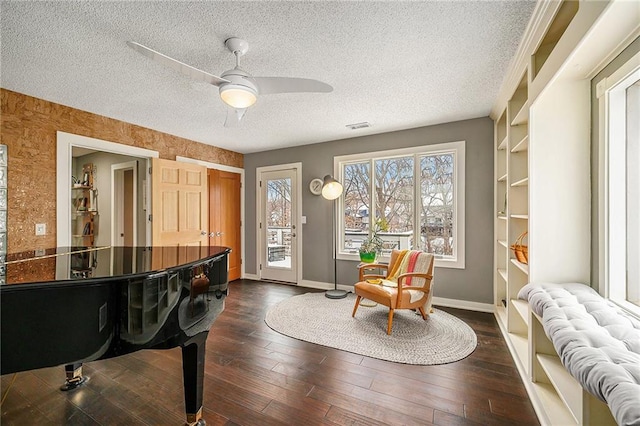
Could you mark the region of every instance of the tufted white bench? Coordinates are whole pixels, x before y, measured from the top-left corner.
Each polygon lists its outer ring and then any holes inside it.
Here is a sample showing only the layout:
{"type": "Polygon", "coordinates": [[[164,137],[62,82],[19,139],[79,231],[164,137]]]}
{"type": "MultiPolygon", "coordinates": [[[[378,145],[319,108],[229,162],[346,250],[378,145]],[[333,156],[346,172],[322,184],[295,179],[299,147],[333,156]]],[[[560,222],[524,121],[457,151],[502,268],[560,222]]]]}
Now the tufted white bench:
{"type": "Polygon", "coordinates": [[[543,327],[566,369],[586,390],[608,405],[618,425],[640,425],[640,321],[620,309],[615,305],[602,297],[593,289],[583,284],[530,283],[524,286],[518,294],[519,299],[527,300],[531,308],[543,321],[543,327]]]}

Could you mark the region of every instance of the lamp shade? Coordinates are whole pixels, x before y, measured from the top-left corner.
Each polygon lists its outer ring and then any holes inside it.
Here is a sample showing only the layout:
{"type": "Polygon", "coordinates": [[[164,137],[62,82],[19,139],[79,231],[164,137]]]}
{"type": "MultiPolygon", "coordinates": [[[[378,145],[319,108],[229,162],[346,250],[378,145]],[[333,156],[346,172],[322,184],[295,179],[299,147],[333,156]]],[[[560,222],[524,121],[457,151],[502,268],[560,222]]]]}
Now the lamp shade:
{"type": "Polygon", "coordinates": [[[343,188],[342,184],[335,179],[331,175],[326,175],[323,180],[322,195],[325,199],[329,200],[333,200],[338,198],[342,194],[343,188]]]}
{"type": "Polygon", "coordinates": [[[257,99],[256,92],[250,88],[241,85],[227,84],[219,88],[220,97],[225,103],[234,108],[247,108],[253,105],[257,99]]]}

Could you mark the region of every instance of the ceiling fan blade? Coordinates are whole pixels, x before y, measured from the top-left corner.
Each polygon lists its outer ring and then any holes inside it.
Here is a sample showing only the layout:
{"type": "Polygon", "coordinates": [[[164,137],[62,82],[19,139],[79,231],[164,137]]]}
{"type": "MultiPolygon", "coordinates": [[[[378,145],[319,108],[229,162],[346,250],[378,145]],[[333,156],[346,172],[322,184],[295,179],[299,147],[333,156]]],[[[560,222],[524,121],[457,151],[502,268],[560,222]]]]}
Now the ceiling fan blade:
{"type": "Polygon", "coordinates": [[[260,94],[292,93],[299,92],[320,92],[327,93],[333,91],[333,87],[327,84],[317,80],[302,78],[274,77],[253,77],[258,86],[260,94]]]}
{"type": "Polygon", "coordinates": [[[228,107],[227,111],[227,115],[225,120],[224,127],[238,127],[242,118],[243,118],[246,112],[247,108],[241,108],[235,109],[237,108],[228,107]]]}
{"type": "Polygon", "coordinates": [[[154,50],[135,42],[127,41],[127,45],[134,50],[151,59],[161,64],[195,80],[202,81],[217,86],[224,83],[228,83],[228,80],[218,77],[176,60],[154,50]]]}

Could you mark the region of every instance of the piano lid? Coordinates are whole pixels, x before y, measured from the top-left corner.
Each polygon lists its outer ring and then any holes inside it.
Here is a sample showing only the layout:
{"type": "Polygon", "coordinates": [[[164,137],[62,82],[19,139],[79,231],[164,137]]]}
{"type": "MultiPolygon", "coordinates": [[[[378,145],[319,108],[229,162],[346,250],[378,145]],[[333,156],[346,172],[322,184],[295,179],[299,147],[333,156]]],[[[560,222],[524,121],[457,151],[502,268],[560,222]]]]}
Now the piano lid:
{"type": "Polygon", "coordinates": [[[222,255],[230,251],[228,247],[214,246],[154,247],[121,247],[105,246],[103,247],[61,247],[48,249],[7,254],[4,263],[7,284],[78,280],[96,278],[113,278],[126,275],[145,274],[160,272],[167,269],[201,261],[218,255],[222,255]]]}

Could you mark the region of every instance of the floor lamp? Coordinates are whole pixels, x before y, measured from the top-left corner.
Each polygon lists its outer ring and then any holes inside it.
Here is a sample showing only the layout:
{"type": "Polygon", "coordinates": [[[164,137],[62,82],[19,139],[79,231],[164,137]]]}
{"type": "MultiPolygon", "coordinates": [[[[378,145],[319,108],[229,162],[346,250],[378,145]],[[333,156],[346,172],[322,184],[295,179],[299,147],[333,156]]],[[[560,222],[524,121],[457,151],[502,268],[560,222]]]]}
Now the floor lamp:
{"type": "Polygon", "coordinates": [[[343,185],[330,175],[326,175],[323,180],[322,194],[323,198],[333,201],[333,225],[332,229],[334,272],[334,289],[325,292],[325,297],[332,299],[340,299],[346,297],[347,293],[346,291],[337,289],[337,251],[336,230],[337,200],[343,192],[343,185]]]}

